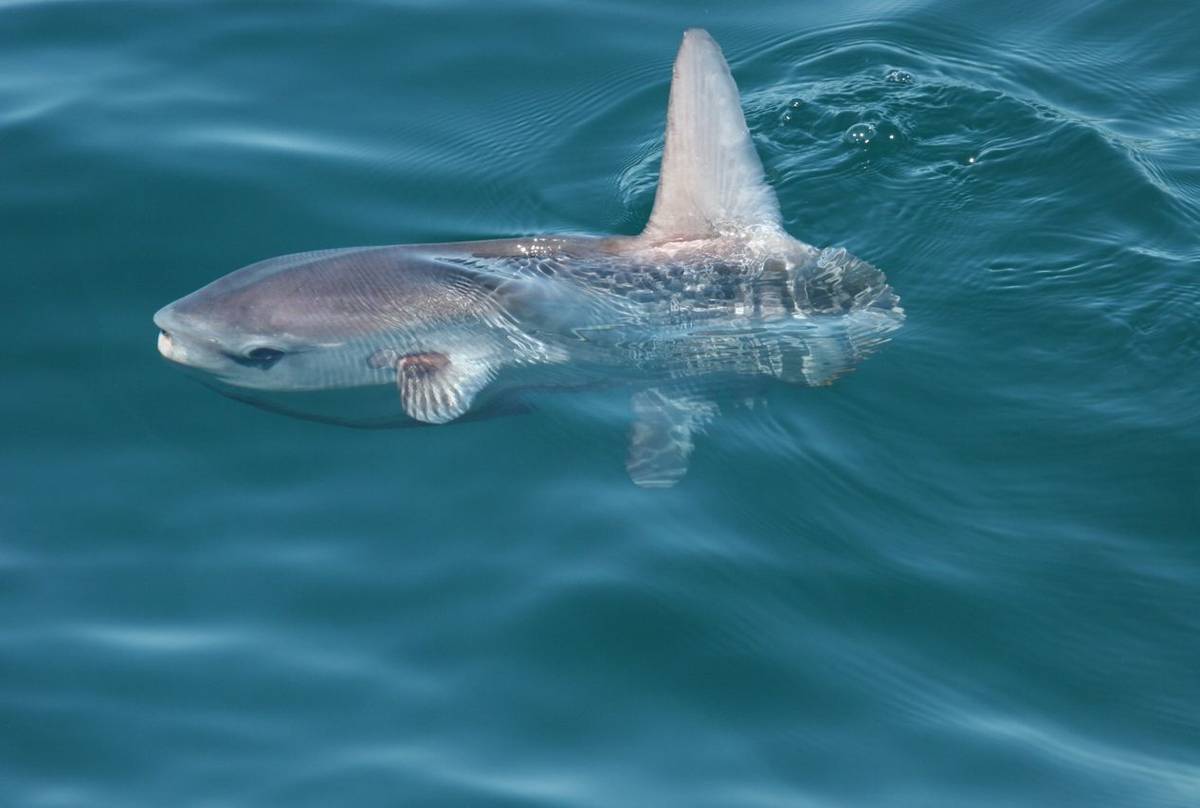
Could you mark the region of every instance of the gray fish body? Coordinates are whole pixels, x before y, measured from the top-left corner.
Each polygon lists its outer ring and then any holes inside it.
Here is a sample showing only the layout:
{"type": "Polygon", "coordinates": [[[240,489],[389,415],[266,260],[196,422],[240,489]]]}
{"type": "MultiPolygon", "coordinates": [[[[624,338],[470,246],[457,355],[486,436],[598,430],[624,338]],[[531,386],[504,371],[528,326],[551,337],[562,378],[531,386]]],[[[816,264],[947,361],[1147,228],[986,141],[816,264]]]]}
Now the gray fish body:
{"type": "Polygon", "coordinates": [[[637,238],[542,237],[445,244],[353,248],[283,256],[242,268],[163,308],[156,316],[160,352],[233,396],[305,416],[305,406],[280,404],[281,398],[351,390],[385,391],[395,420],[436,425],[470,416],[490,401],[520,389],[627,383],[634,391],[629,472],[641,486],[671,485],[684,473],[693,438],[717,412],[706,389],[753,378],[819,386],[830,382],[881,343],[904,320],[898,299],[879,270],[839,249],[818,250],[787,235],[745,127],[732,78],[716,44],[702,31],[687,32],[676,63],[659,190],[650,222],[637,238]]]}
{"type": "MultiPolygon", "coordinates": [[[[770,368],[769,345],[782,339],[829,338],[859,318],[885,329],[902,318],[897,298],[879,271],[839,250],[819,251],[785,236],[764,233],[755,243],[719,238],[650,246],[635,238],[533,238],[445,244],[371,247],[298,254],[267,260],[233,273],[159,311],[162,353],[206,372],[224,384],[250,389],[292,391],[395,384],[395,367],[371,360],[382,352],[471,356],[497,369],[493,392],[504,390],[504,370],[552,366],[544,376],[584,384],[593,377],[659,382],[718,373],[784,375],[770,368]],[[283,354],[272,361],[253,360],[264,349],[283,354]]],[[[538,374],[507,374],[525,380],[538,374]]]]}

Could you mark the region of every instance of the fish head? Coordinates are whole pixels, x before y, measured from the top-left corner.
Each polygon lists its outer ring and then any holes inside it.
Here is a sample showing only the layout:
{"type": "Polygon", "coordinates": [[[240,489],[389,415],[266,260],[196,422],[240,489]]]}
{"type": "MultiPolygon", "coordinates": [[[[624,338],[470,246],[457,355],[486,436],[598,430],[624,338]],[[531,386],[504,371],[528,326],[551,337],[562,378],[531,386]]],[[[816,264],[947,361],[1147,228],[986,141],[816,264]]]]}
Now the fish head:
{"type": "Polygon", "coordinates": [[[242,268],[160,309],[154,317],[161,356],[198,375],[211,386],[254,404],[258,397],[348,388],[395,386],[397,369],[379,358],[444,351],[480,332],[489,309],[489,290],[469,275],[410,248],[380,247],[305,253],[275,258],[242,268]]]}

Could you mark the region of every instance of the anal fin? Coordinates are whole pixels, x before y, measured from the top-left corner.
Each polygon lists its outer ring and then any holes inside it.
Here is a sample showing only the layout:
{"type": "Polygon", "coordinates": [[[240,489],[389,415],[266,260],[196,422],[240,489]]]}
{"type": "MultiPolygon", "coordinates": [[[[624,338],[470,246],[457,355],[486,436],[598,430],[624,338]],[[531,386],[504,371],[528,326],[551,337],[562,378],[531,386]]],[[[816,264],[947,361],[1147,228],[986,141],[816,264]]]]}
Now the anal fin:
{"type": "Polygon", "coordinates": [[[691,396],[672,396],[658,388],[651,388],[632,395],[633,416],[626,468],[633,482],[642,488],[664,488],[673,486],[686,474],[689,459],[694,447],[694,435],[702,431],[717,413],[717,405],[707,400],[691,396]]]}

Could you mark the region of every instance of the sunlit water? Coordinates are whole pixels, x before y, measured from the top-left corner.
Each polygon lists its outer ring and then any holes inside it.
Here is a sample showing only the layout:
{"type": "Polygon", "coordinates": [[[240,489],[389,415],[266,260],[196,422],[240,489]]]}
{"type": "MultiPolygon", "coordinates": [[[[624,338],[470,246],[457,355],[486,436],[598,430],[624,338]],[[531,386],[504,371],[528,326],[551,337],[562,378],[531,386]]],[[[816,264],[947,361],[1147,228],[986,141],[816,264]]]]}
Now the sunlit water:
{"type": "Polygon", "coordinates": [[[8,2],[0,3],[0,279],[4,315],[0,529],[0,803],[5,806],[780,805],[1200,805],[1200,378],[1200,115],[1196,47],[1200,8],[1188,3],[857,3],[851,4],[361,3],[309,4],[8,2]],[[684,26],[705,25],[724,47],[742,91],[748,122],[792,234],[816,245],[841,245],[886,271],[908,314],[889,344],[830,388],[772,387],[761,405],[727,410],[698,441],[689,476],[672,490],[639,491],[624,472],[627,398],[605,389],[551,400],[531,414],[428,429],[353,430],[283,418],[214,395],[158,358],[151,316],[159,306],[247,262],[306,249],[553,233],[637,233],[652,205],[671,59],[684,26]]]}

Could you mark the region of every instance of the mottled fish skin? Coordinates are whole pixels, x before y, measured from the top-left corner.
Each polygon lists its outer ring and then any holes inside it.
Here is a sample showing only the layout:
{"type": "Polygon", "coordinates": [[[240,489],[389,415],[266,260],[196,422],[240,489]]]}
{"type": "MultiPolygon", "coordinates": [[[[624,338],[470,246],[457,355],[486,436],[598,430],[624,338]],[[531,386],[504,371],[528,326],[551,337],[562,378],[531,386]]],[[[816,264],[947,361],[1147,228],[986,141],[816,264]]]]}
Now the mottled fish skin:
{"type": "Polygon", "coordinates": [[[442,424],[461,419],[508,391],[553,386],[571,390],[599,383],[630,385],[634,423],[627,467],[635,482],[648,487],[671,485],[684,475],[695,436],[718,412],[704,391],[721,381],[769,379],[816,386],[830,383],[884,342],[905,318],[897,297],[880,270],[840,249],[817,249],[788,235],[742,115],[737,87],[718,46],[706,32],[693,28],[684,34],[673,72],[661,173],[653,210],[643,234],[635,237],[536,237],[460,243],[364,247],[295,254],[262,261],[227,275],[160,310],[155,317],[162,356],[194,371],[226,394],[291,414],[305,415],[307,404],[281,403],[277,396],[347,390],[393,389],[384,418],[400,415],[409,423],[442,424]]]}
{"type": "MultiPolygon", "coordinates": [[[[612,364],[617,371],[636,369],[674,380],[726,371],[783,378],[783,373],[747,356],[766,353],[784,337],[799,340],[850,325],[855,317],[872,322],[871,334],[851,334],[859,344],[892,331],[904,319],[899,300],[880,270],[840,249],[818,250],[784,235],[765,238],[705,240],[650,248],[611,240],[600,245],[563,241],[539,245],[534,256],[487,255],[481,252],[447,259],[448,263],[497,277],[513,278],[509,286],[500,286],[496,305],[528,331],[578,358],[612,364]],[[524,281],[525,299],[503,293],[517,280],[524,281]],[[538,309],[528,303],[534,288],[540,297],[553,302],[538,309]]],[[[856,362],[865,350],[846,357],[856,362]]]]}

